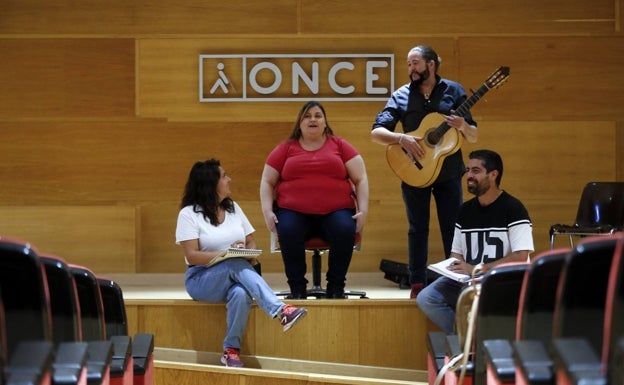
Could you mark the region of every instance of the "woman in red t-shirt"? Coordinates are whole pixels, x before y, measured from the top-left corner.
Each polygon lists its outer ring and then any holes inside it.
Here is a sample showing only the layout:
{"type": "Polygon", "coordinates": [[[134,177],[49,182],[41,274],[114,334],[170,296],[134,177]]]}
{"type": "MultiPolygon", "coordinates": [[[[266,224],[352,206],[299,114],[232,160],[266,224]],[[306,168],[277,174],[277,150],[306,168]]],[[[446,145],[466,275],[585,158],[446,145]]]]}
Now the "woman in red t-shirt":
{"type": "Polygon", "coordinates": [[[306,297],[307,281],[304,242],[312,236],[320,236],[330,243],[327,277],[327,298],[344,298],[344,289],[347,271],[351,260],[356,232],[362,231],[368,209],[369,188],[364,162],[356,149],[344,139],[334,135],[327,121],[324,107],[314,100],[304,105],[300,111],[292,133],[288,139],[281,143],[269,154],[264,167],[260,188],[262,209],[267,227],[278,236],[286,274],[293,298],[301,299],[306,297]]]}

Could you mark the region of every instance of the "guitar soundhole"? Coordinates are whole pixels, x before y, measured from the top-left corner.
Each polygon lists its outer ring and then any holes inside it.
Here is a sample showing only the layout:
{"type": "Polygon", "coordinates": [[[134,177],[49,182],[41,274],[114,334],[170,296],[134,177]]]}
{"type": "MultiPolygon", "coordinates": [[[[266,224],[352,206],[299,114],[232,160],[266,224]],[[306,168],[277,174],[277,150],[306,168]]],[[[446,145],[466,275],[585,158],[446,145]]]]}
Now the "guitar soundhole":
{"type": "Polygon", "coordinates": [[[442,138],[442,135],[441,135],[435,131],[436,130],[430,132],[426,135],[427,141],[430,145],[434,146],[438,144],[442,138]]]}

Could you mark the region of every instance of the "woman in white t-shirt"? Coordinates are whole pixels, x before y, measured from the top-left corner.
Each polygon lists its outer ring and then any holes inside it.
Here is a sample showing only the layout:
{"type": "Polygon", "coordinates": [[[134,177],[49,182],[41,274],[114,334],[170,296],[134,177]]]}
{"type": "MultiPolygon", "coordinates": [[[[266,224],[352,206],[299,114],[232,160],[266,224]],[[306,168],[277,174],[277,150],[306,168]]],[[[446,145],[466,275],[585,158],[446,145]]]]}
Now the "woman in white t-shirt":
{"type": "Polygon", "coordinates": [[[308,313],[305,308],[296,308],[280,301],[262,277],[252,266],[253,261],[242,258],[232,258],[211,266],[206,265],[230,247],[256,249],[256,243],[253,235],[254,229],[238,204],[230,198],[230,179],[216,159],[210,159],[202,162],[196,162],[191,169],[186,185],[177,222],[176,233],[176,243],[182,246],[188,268],[185,274],[185,286],[189,295],[195,300],[213,303],[227,302],[227,330],[223,343],[224,353],[220,361],[227,366],[244,366],[239,356],[242,336],[245,330],[252,303],[255,298],[259,307],[273,318],[278,318],[285,332],[308,313]]]}

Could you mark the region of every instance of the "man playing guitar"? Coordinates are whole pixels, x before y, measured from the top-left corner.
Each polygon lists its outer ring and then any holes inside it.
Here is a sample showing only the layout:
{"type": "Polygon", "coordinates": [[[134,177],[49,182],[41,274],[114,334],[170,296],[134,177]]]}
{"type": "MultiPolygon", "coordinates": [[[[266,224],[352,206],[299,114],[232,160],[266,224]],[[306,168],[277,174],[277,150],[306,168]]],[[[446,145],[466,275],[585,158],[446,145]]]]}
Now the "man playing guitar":
{"type": "MultiPolygon", "coordinates": [[[[388,146],[399,145],[402,150],[401,157],[406,157],[409,164],[422,168],[421,162],[427,159],[435,150],[433,144],[423,140],[428,127],[419,127],[428,114],[435,112],[443,115],[443,122],[452,129],[447,134],[458,135],[472,143],[477,141],[477,127],[469,111],[460,116],[454,113],[467,98],[465,90],[459,83],[440,77],[437,73],[441,60],[431,47],[420,45],[411,49],[407,56],[408,75],[411,81],[393,92],[384,109],[376,117],[371,133],[371,138],[374,142],[388,146]],[[394,132],[398,121],[402,123],[403,133],[394,132]]],[[[452,242],[456,217],[463,201],[461,179],[465,169],[460,147],[461,141],[456,141],[460,144],[441,160],[440,167],[436,170],[432,180],[421,185],[409,184],[404,180],[401,185],[409,225],[408,236],[408,246],[411,292],[410,297],[415,298],[418,293],[426,284],[426,270],[427,264],[431,193],[435,200],[444,249],[444,258],[449,257],[452,242]]]]}

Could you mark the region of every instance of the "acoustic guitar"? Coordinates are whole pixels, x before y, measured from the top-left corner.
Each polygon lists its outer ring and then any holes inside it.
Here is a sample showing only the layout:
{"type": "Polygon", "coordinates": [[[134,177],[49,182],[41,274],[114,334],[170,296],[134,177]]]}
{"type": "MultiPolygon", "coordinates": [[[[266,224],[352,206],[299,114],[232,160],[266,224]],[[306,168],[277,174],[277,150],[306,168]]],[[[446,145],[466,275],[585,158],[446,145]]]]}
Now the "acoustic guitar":
{"type": "MultiPolygon", "coordinates": [[[[425,155],[423,159],[412,160],[406,153],[400,144],[396,143],[387,146],[386,157],[389,164],[394,173],[404,182],[415,187],[426,187],[432,184],[438,176],[445,158],[459,150],[463,141],[463,136],[458,130],[454,129],[444,121],[444,114],[431,113],[425,116],[419,127],[419,132],[426,132],[422,137],[416,135],[411,132],[406,134],[416,138],[425,151],[425,155]]],[[[480,100],[489,90],[500,86],[508,79],[510,71],[508,67],[499,67],[495,72],[491,74],[478,90],[474,93],[456,109],[455,115],[464,116],[474,104],[480,100]]]]}

